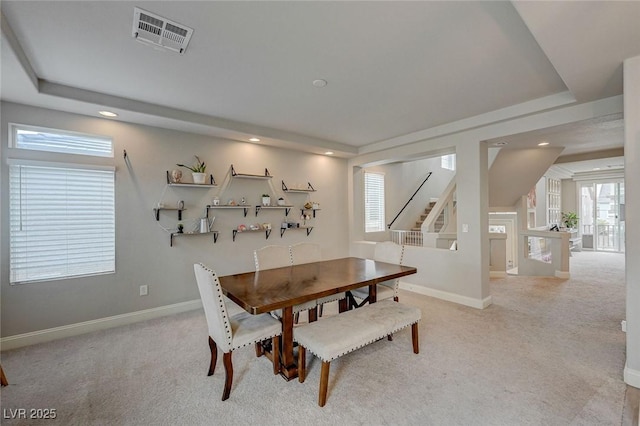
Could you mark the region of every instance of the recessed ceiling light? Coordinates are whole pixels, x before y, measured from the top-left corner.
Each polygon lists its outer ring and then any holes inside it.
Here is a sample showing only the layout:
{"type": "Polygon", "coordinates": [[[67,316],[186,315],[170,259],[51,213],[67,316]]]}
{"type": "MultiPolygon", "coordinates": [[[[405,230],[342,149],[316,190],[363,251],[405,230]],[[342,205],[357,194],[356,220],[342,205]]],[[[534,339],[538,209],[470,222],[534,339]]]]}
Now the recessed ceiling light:
{"type": "Polygon", "coordinates": [[[110,111],[106,111],[106,110],[104,111],[99,111],[99,114],[105,117],[109,117],[111,118],[119,116],[117,115],[119,114],[110,111]]]}
{"type": "Polygon", "coordinates": [[[549,145],[549,142],[545,142],[547,141],[538,143],[538,146],[545,146],[549,145]]]}
{"type": "Polygon", "coordinates": [[[254,142],[259,142],[260,140],[259,138],[253,137],[249,139],[249,141],[254,142]]]}
{"type": "Polygon", "coordinates": [[[597,167],[592,169],[595,171],[601,170],[601,168],[597,167]]]}
{"type": "Polygon", "coordinates": [[[321,79],[317,79],[312,82],[312,84],[316,87],[324,87],[329,83],[325,80],[321,79]]]}
{"type": "Polygon", "coordinates": [[[508,144],[508,142],[500,141],[502,142],[497,142],[492,145],[496,146],[504,146],[508,144]]]}
{"type": "Polygon", "coordinates": [[[323,154],[327,155],[332,155],[335,153],[332,151],[328,151],[323,154]]]}

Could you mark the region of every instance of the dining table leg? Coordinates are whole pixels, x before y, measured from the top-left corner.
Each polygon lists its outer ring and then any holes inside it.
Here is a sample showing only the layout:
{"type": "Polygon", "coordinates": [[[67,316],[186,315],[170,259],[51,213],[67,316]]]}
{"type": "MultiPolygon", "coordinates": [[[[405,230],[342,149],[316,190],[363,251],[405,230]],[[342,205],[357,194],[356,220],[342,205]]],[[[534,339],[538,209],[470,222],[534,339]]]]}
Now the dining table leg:
{"type": "Polygon", "coordinates": [[[282,318],[282,336],[281,343],[282,347],[281,358],[281,375],[287,380],[291,380],[297,377],[297,368],[293,351],[294,342],[293,341],[293,311],[292,306],[283,307],[282,318]]]}

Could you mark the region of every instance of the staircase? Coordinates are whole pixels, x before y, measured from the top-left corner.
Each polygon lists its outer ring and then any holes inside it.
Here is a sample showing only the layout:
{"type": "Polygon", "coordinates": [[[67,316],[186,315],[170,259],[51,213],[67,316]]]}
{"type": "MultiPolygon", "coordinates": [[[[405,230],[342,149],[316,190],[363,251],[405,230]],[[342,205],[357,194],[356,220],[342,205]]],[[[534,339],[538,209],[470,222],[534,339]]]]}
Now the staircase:
{"type": "MultiPolygon", "coordinates": [[[[421,214],[419,219],[416,223],[415,227],[411,228],[412,231],[421,231],[421,227],[423,223],[431,211],[434,207],[437,201],[431,201],[425,209],[424,214],[421,214]]],[[[437,218],[434,225],[435,227],[435,232],[439,232],[445,224],[444,217],[444,210],[437,218]]]]}

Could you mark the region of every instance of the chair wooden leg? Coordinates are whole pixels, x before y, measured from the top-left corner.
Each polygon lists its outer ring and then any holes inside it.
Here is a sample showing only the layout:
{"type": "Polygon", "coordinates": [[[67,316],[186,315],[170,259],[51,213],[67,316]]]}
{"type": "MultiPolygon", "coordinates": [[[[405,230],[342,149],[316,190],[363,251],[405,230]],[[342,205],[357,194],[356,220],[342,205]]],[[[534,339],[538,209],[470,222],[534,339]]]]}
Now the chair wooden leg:
{"type": "Polygon", "coordinates": [[[298,346],[298,374],[299,382],[302,383],[305,381],[306,375],[306,350],[303,346],[299,345],[298,346]]]}
{"type": "Polygon", "coordinates": [[[388,340],[389,341],[393,341],[393,334],[390,334],[387,336],[388,340]]]}
{"type": "Polygon", "coordinates": [[[412,325],[412,336],[413,350],[415,354],[419,354],[419,350],[418,329],[418,323],[416,323],[412,325]]]}
{"type": "Polygon", "coordinates": [[[318,316],[321,317],[322,317],[323,313],[323,305],[325,304],[321,304],[319,305],[318,316]]]}
{"type": "Polygon", "coordinates": [[[394,298],[393,298],[395,302],[399,302],[399,300],[398,296],[394,296],[394,298]]]}
{"type": "Polygon", "coordinates": [[[225,368],[225,384],[222,399],[222,401],[226,401],[229,397],[232,385],[233,377],[232,354],[232,352],[228,352],[223,354],[223,361],[225,368]]]}
{"type": "Polygon", "coordinates": [[[256,357],[261,357],[263,354],[264,356],[264,348],[261,342],[257,342],[256,341],[255,346],[256,357]]]}
{"type": "Polygon", "coordinates": [[[4,372],[1,365],[0,366],[0,382],[1,386],[8,386],[8,382],[4,372]]]}
{"type": "Polygon", "coordinates": [[[327,396],[328,383],[330,367],[330,362],[322,361],[321,374],[319,390],[319,398],[318,403],[322,408],[326,404],[327,396]]]}
{"type": "Polygon", "coordinates": [[[294,324],[298,324],[299,320],[299,312],[296,312],[294,315],[294,324]]]}
{"type": "Polygon", "coordinates": [[[217,346],[214,340],[213,340],[210,336],[208,340],[211,353],[211,357],[209,370],[207,375],[210,376],[214,374],[216,364],[217,360],[217,346]]]}
{"type": "Polygon", "coordinates": [[[274,375],[275,375],[279,374],[280,368],[280,356],[279,358],[280,350],[280,336],[274,336],[272,340],[272,349],[273,369],[274,375]]]}

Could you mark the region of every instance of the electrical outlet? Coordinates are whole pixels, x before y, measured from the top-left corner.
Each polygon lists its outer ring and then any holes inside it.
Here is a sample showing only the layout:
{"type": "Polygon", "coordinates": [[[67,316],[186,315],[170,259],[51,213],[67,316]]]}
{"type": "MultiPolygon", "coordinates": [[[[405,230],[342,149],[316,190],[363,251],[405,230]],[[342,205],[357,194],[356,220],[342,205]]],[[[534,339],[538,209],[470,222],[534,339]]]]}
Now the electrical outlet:
{"type": "Polygon", "coordinates": [[[148,295],[148,285],[141,285],[139,289],[139,292],[140,296],[144,296],[148,295]]]}

